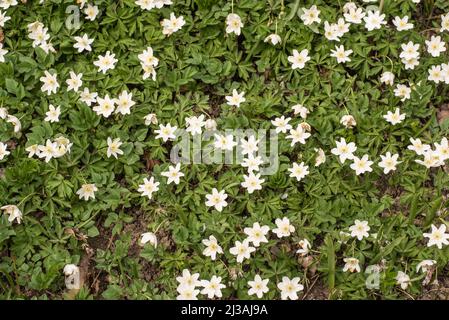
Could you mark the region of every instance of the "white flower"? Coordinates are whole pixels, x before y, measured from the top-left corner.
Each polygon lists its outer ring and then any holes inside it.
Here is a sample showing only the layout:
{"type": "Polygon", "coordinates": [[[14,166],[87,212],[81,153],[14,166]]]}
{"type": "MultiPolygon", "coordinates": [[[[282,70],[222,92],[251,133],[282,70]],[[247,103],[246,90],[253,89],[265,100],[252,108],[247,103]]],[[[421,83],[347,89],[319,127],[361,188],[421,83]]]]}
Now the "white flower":
{"type": "Polygon", "coordinates": [[[416,139],[410,138],[410,142],[413,143],[407,147],[408,149],[413,151],[418,155],[423,155],[432,148],[427,144],[423,144],[420,139],[416,139]]]}
{"type": "Polygon", "coordinates": [[[28,155],[29,158],[33,157],[36,153],[37,156],[39,152],[39,146],[36,144],[34,144],[30,146],[25,149],[29,154],[28,155]]]}
{"type": "Polygon", "coordinates": [[[276,45],[280,43],[281,43],[281,37],[279,35],[275,34],[271,34],[265,38],[264,41],[265,42],[271,42],[271,44],[275,46],[276,45]]]}
{"type": "Polygon", "coordinates": [[[307,108],[300,104],[295,104],[297,105],[292,106],[292,110],[293,110],[295,115],[298,114],[300,114],[300,117],[304,119],[306,119],[308,114],[309,114],[309,110],[307,108]]]}
{"type": "Polygon", "coordinates": [[[235,246],[230,248],[230,250],[229,250],[231,254],[236,256],[236,260],[238,263],[242,263],[244,259],[248,259],[250,258],[250,254],[256,250],[255,248],[249,245],[249,241],[247,240],[242,241],[244,242],[237,241],[235,242],[235,246]]]}
{"type": "Polygon", "coordinates": [[[56,51],[52,45],[50,43],[46,42],[42,42],[40,45],[40,48],[44,50],[47,53],[51,51],[52,52],[56,52],[56,51]]]}
{"type": "Polygon", "coordinates": [[[343,269],[343,272],[348,272],[346,271],[353,272],[360,272],[361,270],[359,264],[359,260],[356,258],[352,258],[344,258],[345,265],[343,269]]]}
{"type": "Polygon", "coordinates": [[[426,168],[437,167],[443,164],[442,158],[439,152],[436,152],[432,150],[429,150],[424,153],[424,160],[415,160],[415,162],[425,166],[426,168]]]}
{"type": "Polygon", "coordinates": [[[44,120],[52,123],[55,122],[59,122],[59,117],[61,112],[60,110],[60,106],[59,106],[56,108],[52,105],[50,103],[49,107],[49,111],[46,112],[46,117],[44,120]]]}
{"type": "Polygon", "coordinates": [[[315,166],[317,167],[326,162],[326,156],[323,149],[319,148],[314,148],[314,151],[317,152],[317,155],[315,159],[315,166]]]}
{"type": "Polygon", "coordinates": [[[118,98],[114,100],[117,105],[117,109],[116,107],[115,113],[120,113],[123,115],[130,114],[131,112],[131,107],[132,107],[137,103],[132,100],[132,93],[128,93],[127,91],[122,91],[118,98]]]}
{"type": "Polygon", "coordinates": [[[195,116],[188,117],[185,119],[187,127],[186,131],[191,133],[192,135],[201,134],[202,132],[202,127],[206,124],[204,120],[205,116],[203,115],[201,115],[197,117],[195,116]]]}
{"type": "Polygon", "coordinates": [[[176,299],[179,300],[198,300],[197,296],[200,292],[200,290],[196,289],[194,288],[196,287],[188,286],[180,286],[182,285],[178,286],[177,291],[179,294],[176,299]]]}
{"type": "Polygon", "coordinates": [[[408,286],[411,282],[410,277],[405,273],[401,271],[399,271],[395,279],[397,280],[397,284],[400,285],[403,290],[406,290],[408,286]]]}
{"type": "Polygon", "coordinates": [[[301,239],[298,244],[301,247],[295,252],[298,253],[302,256],[304,256],[308,254],[310,249],[311,249],[311,245],[309,241],[306,239],[301,239]]]}
{"type": "Polygon", "coordinates": [[[201,286],[201,282],[199,280],[199,273],[197,273],[191,274],[189,270],[185,269],[182,272],[182,276],[176,278],[179,284],[179,287],[190,287],[195,288],[193,287],[201,286]]]}
{"type": "Polygon", "coordinates": [[[47,95],[49,95],[52,93],[56,93],[58,88],[59,88],[59,84],[57,81],[57,75],[56,73],[53,75],[48,72],[49,71],[44,71],[45,76],[41,76],[40,81],[44,83],[43,84],[41,88],[42,93],[43,92],[47,91],[47,95]]]}
{"type": "Polygon", "coordinates": [[[391,171],[395,171],[396,169],[397,164],[401,163],[402,162],[398,161],[399,154],[390,155],[392,154],[389,152],[388,151],[384,157],[384,155],[380,155],[381,159],[381,162],[379,162],[378,166],[384,169],[384,174],[388,174],[391,171]]]}
{"type": "Polygon", "coordinates": [[[49,163],[48,162],[54,157],[57,156],[58,152],[58,147],[56,142],[51,142],[48,138],[46,141],[46,145],[40,145],[38,146],[39,150],[39,153],[38,154],[39,158],[45,158],[45,162],[49,163]]]}
{"type": "Polygon", "coordinates": [[[6,12],[2,12],[0,9],[0,27],[2,27],[3,28],[6,22],[10,20],[11,18],[10,16],[6,16],[6,12]]]}
{"type": "Polygon", "coordinates": [[[441,27],[440,32],[449,31],[449,13],[446,14],[441,16],[441,27]]]}
{"type": "Polygon", "coordinates": [[[205,127],[207,131],[215,131],[217,128],[217,124],[215,120],[213,119],[207,119],[205,123],[205,127]]]}
{"type": "Polygon", "coordinates": [[[7,145],[2,142],[0,142],[0,160],[3,160],[5,156],[9,155],[10,153],[11,152],[7,151],[7,145]]]}
{"type": "Polygon", "coordinates": [[[241,152],[242,155],[253,154],[257,152],[259,148],[258,147],[259,140],[256,140],[256,139],[252,134],[247,140],[243,138],[240,140],[241,152]]]}
{"type": "Polygon", "coordinates": [[[293,51],[293,55],[288,57],[288,61],[292,64],[292,69],[294,70],[300,68],[298,69],[302,69],[304,68],[306,63],[311,59],[308,55],[309,51],[306,49],[302,50],[299,54],[298,50],[294,49],[293,51]]]}
{"type": "Polygon", "coordinates": [[[80,100],[86,104],[86,105],[90,106],[97,101],[96,100],[96,99],[98,95],[96,92],[92,92],[92,94],[89,90],[89,88],[83,88],[85,89],[81,92],[80,93],[80,100]]]}
{"type": "Polygon", "coordinates": [[[176,166],[169,166],[169,170],[161,173],[161,175],[166,177],[168,178],[167,183],[168,184],[172,183],[173,181],[177,186],[180,182],[180,178],[184,176],[184,175],[185,174],[180,171],[181,165],[180,163],[177,163],[176,166]]]}
{"type": "Polygon", "coordinates": [[[160,124],[158,130],[155,130],[155,131],[158,135],[154,138],[157,139],[161,139],[165,142],[167,142],[169,139],[172,140],[176,139],[176,137],[175,133],[178,128],[175,126],[172,127],[170,123],[169,123],[166,125],[160,124]]]}
{"type": "Polygon", "coordinates": [[[19,225],[20,224],[22,219],[22,213],[18,207],[14,205],[5,205],[0,208],[2,211],[3,209],[5,213],[9,215],[8,220],[9,222],[13,222],[15,219],[19,225]]]}
{"type": "Polygon", "coordinates": [[[387,122],[392,123],[390,124],[395,125],[402,122],[405,118],[406,115],[405,114],[401,114],[399,108],[396,108],[394,113],[393,113],[390,111],[388,111],[386,115],[383,115],[383,118],[385,118],[387,122]]]}
{"type": "Polygon", "coordinates": [[[401,60],[404,65],[406,70],[410,69],[411,70],[415,69],[415,67],[419,65],[419,58],[413,58],[411,59],[403,59],[401,60]]]}
{"type": "Polygon", "coordinates": [[[119,147],[123,144],[120,140],[120,138],[117,138],[113,140],[109,137],[107,139],[108,150],[107,148],[107,157],[110,158],[112,154],[117,160],[118,156],[116,155],[123,155],[123,151],[119,147]]]}
{"type": "Polygon", "coordinates": [[[276,128],[276,133],[281,133],[279,132],[285,133],[289,130],[293,128],[292,127],[289,123],[289,120],[290,122],[291,118],[285,118],[285,116],[280,116],[282,117],[274,118],[276,119],[271,121],[271,122],[276,128]]]}
{"type": "Polygon", "coordinates": [[[154,67],[154,65],[148,64],[141,63],[143,71],[144,72],[142,77],[144,81],[145,80],[148,79],[150,76],[153,81],[156,81],[156,70],[154,67]]]}
{"type": "Polygon", "coordinates": [[[7,115],[8,117],[8,112],[6,108],[2,107],[0,107],[0,118],[2,119],[6,119],[7,115]]]}
{"type": "Polygon", "coordinates": [[[183,16],[176,17],[173,11],[170,15],[170,19],[165,19],[161,21],[161,25],[163,28],[162,34],[169,36],[174,33],[178,31],[185,25],[185,21],[183,17],[183,16]]]}
{"type": "Polygon", "coordinates": [[[324,23],[324,36],[330,41],[334,40],[335,41],[340,41],[339,35],[340,33],[336,24],[329,24],[328,20],[327,22],[326,20],[324,23]]]}
{"type": "Polygon", "coordinates": [[[368,159],[368,155],[364,155],[361,159],[356,156],[353,157],[353,162],[350,166],[350,168],[356,171],[356,175],[358,175],[362,174],[366,172],[372,172],[371,164],[372,166],[373,162],[368,159]]]}
{"type": "Polygon", "coordinates": [[[367,221],[360,221],[356,219],[353,225],[349,227],[349,231],[351,231],[351,237],[356,237],[360,242],[364,237],[368,237],[369,235],[368,230],[369,232],[370,228],[367,221]]]}
{"type": "Polygon", "coordinates": [[[396,16],[393,21],[393,23],[396,27],[398,31],[403,31],[413,29],[414,25],[413,24],[408,22],[409,18],[408,16],[403,16],[405,17],[401,18],[398,16],[396,16]]]}
{"type": "Polygon", "coordinates": [[[432,223],[431,228],[432,229],[430,233],[424,233],[423,236],[430,239],[429,240],[426,246],[430,247],[434,245],[435,245],[439,248],[437,249],[442,249],[443,244],[444,245],[448,245],[449,243],[448,238],[449,240],[449,234],[446,233],[446,225],[442,224],[438,228],[434,225],[432,223]]]}
{"type": "Polygon", "coordinates": [[[231,135],[223,135],[215,134],[214,137],[215,135],[214,147],[221,150],[227,150],[231,151],[237,144],[238,143],[234,141],[234,137],[231,135]]]}
{"type": "Polygon", "coordinates": [[[354,127],[357,124],[356,121],[352,115],[345,115],[340,119],[340,123],[344,126],[349,129],[354,127]]]}
{"type": "Polygon", "coordinates": [[[210,238],[208,239],[203,239],[202,242],[206,247],[203,251],[203,255],[211,257],[211,260],[216,260],[216,256],[217,254],[221,254],[223,253],[223,249],[222,248],[218,243],[216,238],[212,235],[208,237],[210,238]]]}
{"type": "Polygon", "coordinates": [[[310,25],[316,22],[316,23],[320,23],[321,21],[320,17],[319,19],[320,11],[315,4],[308,9],[302,7],[303,13],[300,17],[301,19],[304,23],[304,25],[310,25]]]}
{"type": "Polygon", "coordinates": [[[221,283],[222,279],[223,278],[219,277],[213,275],[210,281],[206,280],[201,280],[201,286],[205,289],[201,290],[201,294],[207,295],[209,299],[211,299],[215,297],[220,298],[222,297],[222,294],[221,289],[223,289],[227,287],[225,285],[221,283]]]}
{"type": "Polygon", "coordinates": [[[103,98],[97,97],[96,100],[98,105],[93,108],[93,110],[98,114],[96,115],[101,115],[107,118],[114,112],[115,106],[115,99],[111,99],[108,94],[103,98]]]}
{"type": "Polygon", "coordinates": [[[383,19],[385,19],[385,14],[380,14],[380,12],[378,11],[368,11],[367,16],[362,19],[365,21],[365,26],[368,31],[371,31],[376,29],[380,29],[383,24],[384,26],[387,22],[383,19]]]}
{"type": "Polygon", "coordinates": [[[256,156],[255,158],[253,154],[249,154],[248,157],[248,158],[243,159],[243,162],[241,163],[242,167],[248,168],[248,172],[255,171],[259,171],[259,167],[263,162],[261,156],[256,156]]]}
{"type": "Polygon", "coordinates": [[[244,228],[244,233],[248,236],[247,239],[250,243],[251,241],[255,247],[259,247],[261,242],[262,243],[268,243],[268,239],[266,237],[270,229],[268,226],[264,225],[265,226],[260,226],[259,222],[255,222],[251,228],[249,227],[244,228]]]}
{"type": "Polygon", "coordinates": [[[277,218],[275,221],[277,228],[273,229],[272,232],[273,232],[279,237],[277,238],[287,237],[291,235],[295,230],[294,226],[290,224],[290,220],[286,217],[282,219],[277,218]]]}
{"type": "Polygon", "coordinates": [[[440,36],[432,36],[430,41],[428,40],[425,41],[425,42],[427,46],[427,51],[434,57],[439,57],[441,53],[446,51],[446,47],[444,42],[442,41],[440,36]]]}
{"type": "Polygon", "coordinates": [[[76,74],[72,71],[70,71],[70,78],[66,80],[66,83],[68,86],[67,90],[69,91],[72,90],[76,92],[77,92],[82,85],[82,78],[83,74],[82,73],[78,74],[76,74]]]}
{"type": "Polygon", "coordinates": [[[144,10],[148,10],[148,11],[154,8],[155,8],[155,0],[136,0],[136,4],[144,10]]]}
{"type": "Polygon", "coordinates": [[[57,146],[58,150],[58,157],[63,156],[66,152],[70,153],[73,143],[71,143],[69,139],[68,139],[63,136],[62,136],[55,138],[55,140],[54,140],[57,146]]]}
{"type": "Polygon", "coordinates": [[[356,6],[354,7],[349,9],[347,13],[344,14],[344,16],[347,22],[351,23],[358,24],[362,23],[362,19],[365,17],[366,13],[360,8],[357,8],[356,6]]]}
{"type": "Polygon", "coordinates": [[[99,190],[98,189],[95,184],[83,184],[80,189],[75,193],[78,195],[79,195],[79,199],[83,199],[83,197],[85,201],[89,200],[90,198],[95,199],[95,192],[99,190]]]}
{"type": "Polygon", "coordinates": [[[5,10],[9,8],[17,5],[18,4],[17,0],[1,0],[0,3],[0,8],[6,9],[5,10]]]}
{"type": "Polygon", "coordinates": [[[98,7],[90,4],[88,4],[84,11],[85,15],[86,15],[86,19],[91,20],[89,21],[94,21],[96,18],[99,12],[98,7]]]}
{"type": "Polygon", "coordinates": [[[153,113],[151,113],[149,114],[144,117],[145,123],[145,125],[149,126],[149,125],[153,124],[157,124],[158,122],[157,115],[153,113]]]}
{"type": "Polygon", "coordinates": [[[240,17],[236,14],[232,13],[228,15],[226,19],[226,33],[230,34],[231,33],[235,33],[236,35],[240,35],[241,33],[241,29],[243,26],[243,24],[240,17]]]}
{"type": "Polygon", "coordinates": [[[354,157],[353,153],[357,150],[355,143],[351,142],[347,144],[345,139],[344,138],[340,138],[340,142],[336,141],[336,148],[333,148],[331,151],[332,154],[339,156],[339,159],[342,164],[344,164],[346,160],[352,160],[354,157]]]}
{"type": "Polygon", "coordinates": [[[155,0],[155,7],[159,9],[161,9],[164,5],[168,6],[173,4],[174,3],[170,0],[155,0]]]}
{"type": "Polygon", "coordinates": [[[244,97],[245,92],[238,93],[236,89],[233,89],[232,94],[232,96],[226,96],[225,99],[227,100],[227,104],[231,106],[235,106],[238,108],[239,108],[241,103],[245,102],[246,100],[244,97]]]}
{"type": "Polygon", "coordinates": [[[160,183],[154,181],[154,177],[151,177],[149,181],[147,178],[144,178],[143,184],[139,185],[139,187],[137,191],[140,192],[142,197],[147,196],[150,200],[152,199],[152,195],[153,193],[158,191],[159,189],[159,187],[158,187],[160,183]]]}
{"type": "Polygon", "coordinates": [[[343,13],[347,13],[351,11],[352,10],[356,10],[358,8],[356,3],[355,3],[351,1],[347,2],[346,2],[343,7],[343,13]]]}
{"type": "Polygon", "coordinates": [[[391,86],[392,85],[394,84],[395,75],[391,72],[384,72],[381,76],[380,82],[381,80],[381,82],[391,86]]]}
{"type": "Polygon", "coordinates": [[[119,60],[115,59],[115,54],[111,54],[108,50],[104,56],[98,55],[98,60],[94,61],[94,65],[98,67],[98,72],[102,72],[104,75],[108,70],[116,68],[115,67],[115,65],[118,61],[119,60]]]}
{"type": "Polygon", "coordinates": [[[152,246],[156,248],[158,243],[158,241],[157,237],[154,233],[150,232],[146,232],[141,235],[140,244],[142,246],[146,244],[146,243],[150,243],[152,246]]]}
{"type": "Polygon", "coordinates": [[[399,84],[396,86],[396,90],[395,88],[394,93],[396,97],[400,97],[402,98],[401,101],[406,101],[404,100],[410,99],[411,89],[411,88],[405,85],[399,84]]]}
{"type": "Polygon", "coordinates": [[[78,50],[79,53],[83,52],[84,50],[88,51],[92,51],[92,49],[91,45],[94,41],[94,39],[90,39],[86,33],[81,37],[77,36],[73,39],[77,42],[74,44],[74,48],[78,50]]]}
{"type": "Polygon", "coordinates": [[[348,56],[354,52],[351,50],[345,50],[344,46],[342,45],[340,46],[339,47],[337,46],[336,45],[335,50],[331,50],[332,53],[331,56],[336,58],[338,63],[342,63],[349,62],[352,60],[348,56]]]}
{"type": "Polygon", "coordinates": [[[241,183],[241,186],[247,189],[248,193],[251,194],[256,190],[261,190],[262,188],[262,183],[266,180],[264,179],[260,179],[260,174],[256,174],[256,175],[252,172],[251,172],[247,175],[243,175],[244,180],[245,181],[241,183]]]}
{"type": "Polygon", "coordinates": [[[407,42],[409,43],[403,44],[401,45],[402,51],[400,54],[400,58],[405,60],[418,59],[420,55],[419,52],[420,45],[418,44],[416,44],[411,41],[407,42]]]}
{"type": "Polygon", "coordinates": [[[51,44],[48,44],[48,40],[50,39],[50,35],[48,33],[48,28],[45,27],[42,23],[38,22],[36,22],[36,28],[31,31],[28,36],[32,40],[33,40],[32,46],[33,48],[38,47],[42,48],[47,54],[51,48],[51,44]]]}
{"type": "Polygon", "coordinates": [[[300,279],[299,277],[296,277],[292,279],[287,278],[289,277],[284,276],[281,282],[277,284],[278,289],[281,290],[281,299],[284,300],[290,299],[291,300],[296,300],[298,299],[298,295],[299,294],[296,294],[304,289],[303,285],[299,283],[300,279]]]}
{"type": "Polygon", "coordinates": [[[219,193],[216,188],[213,188],[211,194],[207,194],[206,197],[207,200],[205,204],[209,207],[214,207],[217,211],[221,212],[228,204],[226,200],[228,196],[223,189],[219,193]]]}
{"type": "Polygon", "coordinates": [[[306,139],[308,139],[311,135],[310,133],[306,132],[305,131],[301,125],[298,125],[296,129],[290,129],[289,133],[291,133],[287,136],[285,137],[288,139],[292,139],[291,146],[293,146],[297,143],[304,144],[306,143],[306,139]]]}
{"type": "Polygon", "coordinates": [[[80,272],[79,267],[73,264],[68,264],[64,266],[63,272],[65,276],[65,284],[67,289],[72,290],[79,290],[81,286],[80,272]]]}
{"type": "Polygon", "coordinates": [[[290,177],[295,178],[298,180],[296,181],[301,181],[303,178],[309,174],[309,170],[308,172],[309,167],[302,162],[299,164],[295,162],[294,161],[292,168],[288,168],[288,170],[290,173],[290,177]]]}
{"type": "Polygon", "coordinates": [[[335,29],[337,33],[337,36],[340,37],[344,36],[345,34],[349,32],[349,30],[350,24],[345,22],[345,19],[341,18],[340,17],[336,25],[335,29]]]}
{"type": "Polygon", "coordinates": [[[4,49],[3,48],[3,43],[0,43],[0,63],[4,63],[5,62],[5,58],[4,57],[8,52],[8,50],[4,49]]]}
{"type": "Polygon", "coordinates": [[[153,51],[152,47],[147,47],[142,53],[138,55],[138,59],[139,59],[142,65],[146,65],[155,67],[158,66],[159,60],[159,59],[155,57],[153,51]]]}
{"type": "Polygon", "coordinates": [[[416,272],[419,272],[421,269],[423,273],[426,273],[429,269],[429,267],[431,267],[436,264],[436,261],[434,260],[423,260],[418,264],[416,268],[416,272]]]}
{"type": "Polygon", "coordinates": [[[427,79],[436,83],[437,84],[445,81],[445,76],[440,65],[436,66],[431,66],[431,67],[428,71],[429,74],[427,79]]]}
{"type": "Polygon", "coordinates": [[[444,82],[447,84],[449,84],[449,64],[442,63],[444,64],[441,64],[443,75],[444,73],[444,82]]]}
{"type": "Polygon", "coordinates": [[[269,279],[263,279],[257,274],[254,279],[253,281],[248,281],[248,285],[250,288],[248,291],[248,295],[256,295],[259,299],[263,297],[263,295],[269,291],[269,289],[267,285],[269,281],[269,279]]]}
{"type": "Polygon", "coordinates": [[[440,143],[435,143],[435,152],[440,154],[441,157],[443,161],[449,159],[449,143],[447,138],[445,137],[443,137],[440,143]]]}

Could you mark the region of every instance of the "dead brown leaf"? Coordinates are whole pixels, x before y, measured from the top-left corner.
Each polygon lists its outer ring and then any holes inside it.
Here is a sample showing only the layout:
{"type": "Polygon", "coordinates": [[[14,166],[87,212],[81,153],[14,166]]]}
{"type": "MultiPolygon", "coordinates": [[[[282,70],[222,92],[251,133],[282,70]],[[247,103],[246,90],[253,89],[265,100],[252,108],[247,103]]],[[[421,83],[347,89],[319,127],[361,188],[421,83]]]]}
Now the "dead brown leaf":
{"type": "Polygon", "coordinates": [[[449,119],[449,104],[443,104],[437,111],[437,119],[439,124],[441,124],[444,120],[449,119]]]}

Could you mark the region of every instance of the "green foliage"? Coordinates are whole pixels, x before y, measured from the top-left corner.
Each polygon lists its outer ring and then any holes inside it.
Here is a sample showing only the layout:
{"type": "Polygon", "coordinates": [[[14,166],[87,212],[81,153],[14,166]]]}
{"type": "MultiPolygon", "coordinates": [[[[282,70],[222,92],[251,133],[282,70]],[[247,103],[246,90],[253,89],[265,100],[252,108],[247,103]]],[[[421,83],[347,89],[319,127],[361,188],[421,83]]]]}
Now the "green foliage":
{"type": "MultiPolygon", "coordinates": [[[[385,1],[383,11],[390,22],[394,17],[408,15],[416,28],[400,33],[391,25],[380,30],[368,31],[362,25],[351,25],[351,30],[340,42],[353,52],[350,63],[338,64],[330,54],[336,43],[323,38],[323,24],[306,27],[300,18],[302,7],[320,6],[322,21],[336,22],[342,15],[343,1],[236,0],[232,1],[198,0],[174,1],[173,5],[145,12],[131,0],[94,0],[101,12],[93,22],[81,15],[80,30],[66,28],[66,8],[75,2],[67,0],[27,1],[5,11],[11,18],[3,27],[6,63],[0,63],[0,106],[21,120],[21,132],[14,132],[12,124],[0,119],[0,138],[12,153],[0,162],[0,205],[16,204],[23,213],[23,224],[10,223],[5,213],[0,215],[0,299],[67,299],[62,268],[70,262],[81,266],[87,275],[75,299],[176,299],[176,278],[185,269],[200,273],[202,279],[220,276],[227,288],[223,290],[223,298],[250,299],[247,282],[257,274],[270,279],[267,299],[279,299],[277,284],[283,276],[300,277],[306,292],[315,280],[325,299],[401,299],[421,296],[425,274],[416,272],[416,264],[425,259],[437,260],[438,276],[448,277],[449,247],[427,247],[423,234],[433,225],[448,224],[448,167],[427,169],[415,162],[417,156],[407,148],[411,136],[431,145],[448,135],[449,121],[438,121],[439,108],[448,102],[448,85],[436,85],[427,79],[430,66],[448,62],[447,53],[435,58],[425,54],[416,70],[406,70],[399,58],[402,43],[413,41],[422,45],[439,26],[441,14],[449,10],[448,1],[422,1],[418,6],[407,0],[385,1]],[[219,129],[246,128],[272,128],[270,120],[283,115],[292,117],[293,128],[302,122],[298,115],[293,118],[291,108],[295,104],[307,105],[312,135],[305,145],[292,147],[284,135],[279,142],[279,172],[266,178],[263,189],[250,195],[240,185],[245,170],[239,165],[192,164],[181,167],[185,176],[178,185],[168,184],[160,174],[168,168],[171,144],[155,138],[157,125],[146,126],[142,117],[153,112],[161,123],[186,127],[185,117],[202,114],[217,121],[219,129]],[[102,118],[80,100],[80,94],[65,89],[71,70],[83,74],[83,85],[101,96],[117,97],[123,90],[131,92],[136,103],[130,115],[102,118]],[[330,151],[340,137],[356,142],[359,154],[366,154],[373,160],[389,151],[401,155],[397,171],[385,175],[375,162],[372,172],[357,177],[347,163],[343,166],[330,151]],[[275,229],[275,218],[288,217],[297,230],[291,237],[278,239],[275,234],[241,265],[228,250],[244,237],[243,229],[257,222],[275,229]],[[59,136],[67,137],[73,144],[71,153],[46,163],[37,157],[29,158],[25,148],[59,136]],[[47,54],[27,37],[27,25],[38,20],[48,27],[56,52],[47,54]],[[378,81],[384,71],[394,72],[398,82],[413,85],[412,98],[402,103],[391,88],[378,81]],[[144,79],[137,55],[150,45],[159,61],[156,80],[144,79]],[[221,213],[205,206],[205,196],[215,187],[227,190],[229,204],[221,213]],[[166,38],[159,21],[173,13],[186,19],[183,29],[166,38]],[[369,221],[370,237],[360,241],[343,235],[356,219],[369,221]],[[115,69],[101,74],[92,63],[109,49],[119,59],[115,69]],[[383,264],[379,289],[367,289],[364,269],[370,264],[383,264]],[[214,235],[225,252],[214,261],[203,255],[202,240],[214,235]],[[309,49],[311,59],[303,70],[292,70],[288,58],[294,49],[309,49]],[[56,94],[48,95],[41,91],[43,71],[56,72],[61,86],[56,94]],[[225,33],[225,19],[232,10],[241,16],[244,25],[241,36],[225,33]],[[137,188],[150,175],[162,184],[152,200],[140,196],[137,188]],[[124,154],[117,159],[106,157],[106,137],[120,137],[124,154]],[[292,162],[308,162],[310,174],[300,182],[288,177],[292,162]],[[73,37],[85,34],[94,39],[92,52],[77,53],[73,37]],[[226,104],[225,97],[234,89],[245,92],[246,102],[236,109],[226,104]],[[408,116],[400,125],[392,126],[381,116],[397,107],[408,116]],[[82,201],[76,193],[84,183],[96,183],[95,200],[82,201]],[[363,270],[359,273],[342,272],[344,258],[357,257],[363,270]],[[142,232],[155,232],[159,240],[158,247],[138,245],[142,232]],[[396,284],[397,271],[405,271],[413,280],[406,294],[396,284]],[[60,122],[50,123],[43,120],[50,104],[61,107],[60,122]],[[309,261],[295,254],[301,239],[308,239],[312,245],[309,261]],[[358,126],[347,130],[338,121],[348,113],[355,117],[358,126]],[[328,161],[314,168],[315,148],[323,148],[328,161]],[[283,40],[277,47],[263,41],[265,37],[276,31],[283,40]]],[[[449,41],[448,32],[441,34],[444,41],[449,41]]]]}

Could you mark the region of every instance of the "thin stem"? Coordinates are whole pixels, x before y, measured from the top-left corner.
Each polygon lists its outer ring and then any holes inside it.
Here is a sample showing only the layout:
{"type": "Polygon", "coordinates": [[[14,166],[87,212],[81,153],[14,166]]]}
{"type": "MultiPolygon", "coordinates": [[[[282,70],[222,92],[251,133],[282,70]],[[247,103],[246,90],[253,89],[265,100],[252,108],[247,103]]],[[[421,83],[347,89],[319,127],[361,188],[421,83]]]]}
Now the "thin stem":
{"type": "Polygon", "coordinates": [[[154,232],[155,233],[157,233],[160,228],[164,223],[168,221],[168,217],[167,219],[163,220],[157,227],[154,232]]]}
{"type": "Polygon", "coordinates": [[[381,13],[384,5],[384,0],[381,0],[380,2],[379,9],[379,13],[381,13]]]}
{"type": "Polygon", "coordinates": [[[394,63],[391,58],[390,59],[387,55],[386,58],[390,61],[391,67],[391,71],[393,71],[394,67],[394,63]]]}
{"type": "Polygon", "coordinates": [[[38,193],[34,192],[26,196],[21,200],[17,206],[19,207],[22,203],[30,197],[38,193]]]}

